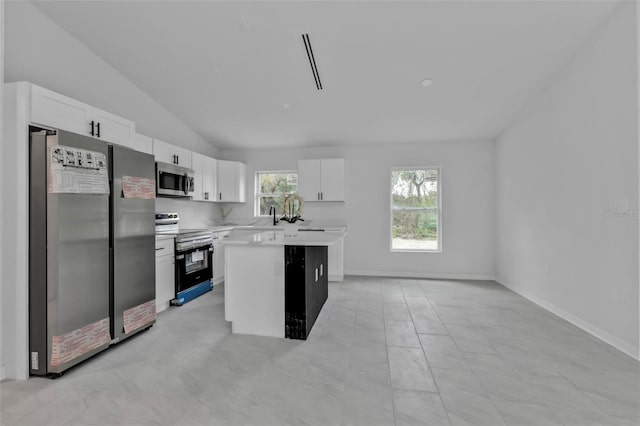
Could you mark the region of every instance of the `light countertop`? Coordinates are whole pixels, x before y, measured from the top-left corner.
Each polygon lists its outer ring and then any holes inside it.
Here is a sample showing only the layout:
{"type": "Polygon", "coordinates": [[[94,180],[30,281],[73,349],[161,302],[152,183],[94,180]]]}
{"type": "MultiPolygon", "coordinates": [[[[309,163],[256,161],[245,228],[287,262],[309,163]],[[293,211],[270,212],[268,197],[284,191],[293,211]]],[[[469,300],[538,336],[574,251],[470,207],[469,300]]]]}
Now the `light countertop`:
{"type": "Polygon", "coordinates": [[[285,237],[282,230],[261,231],[257,230],[255,233],[240,235],[232,235],[228,238],[224,240],[224,245],[267,245],[271,246],[276,245],[316,246],[332,246],[345,236],[340,234],[326,232],[298,231],[297,236],[289,236],[285,237]]]}
{"type": "Polygon", "coordinates": [[[176,235],[170,234],[155,233],[157,234],[155,235],[156,241],[161,240],[170,239],[174,239],[176,235]]]}
{"type": "Polygon", "coordinates": [[[229,225],[221,225],[217,226],[208,226],[207,228],[213,232],[220,232],[233,230],[236,227],[229,225]]]}

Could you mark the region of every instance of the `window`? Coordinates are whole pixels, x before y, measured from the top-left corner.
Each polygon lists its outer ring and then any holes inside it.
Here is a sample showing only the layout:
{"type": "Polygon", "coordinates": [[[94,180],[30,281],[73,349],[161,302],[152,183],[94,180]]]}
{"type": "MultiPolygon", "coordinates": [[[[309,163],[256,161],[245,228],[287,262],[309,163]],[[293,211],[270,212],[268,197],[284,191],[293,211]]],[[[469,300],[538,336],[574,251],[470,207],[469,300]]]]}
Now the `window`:
{"type": "Polygon", "coordinates": [[[269,216],[269,209],[273,204],[276,208],[277,214],[280,214],[280,206],[281,198],[289,194],[297,191],[297,186],[298,176],[296,171],[281,171],[277,172],[256,172],[256,181],[255,216],[269,216]]]}
{"type": "Polygon", "coordinates": [[[440,168],[404,168],[402,169],[393,169],[391,173],[391,251],[428,251],[437,252],[441,251],[440,194],[440,168]]]}

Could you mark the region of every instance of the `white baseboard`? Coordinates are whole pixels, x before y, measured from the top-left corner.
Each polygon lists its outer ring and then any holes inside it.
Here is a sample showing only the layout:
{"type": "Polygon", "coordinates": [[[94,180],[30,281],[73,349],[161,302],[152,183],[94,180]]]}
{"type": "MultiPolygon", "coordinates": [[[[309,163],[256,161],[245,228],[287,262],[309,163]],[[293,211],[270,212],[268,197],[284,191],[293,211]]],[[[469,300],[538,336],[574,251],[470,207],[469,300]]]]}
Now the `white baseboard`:
{"type": "Polygon", "coordinates": [[[344,275],[375,276],[394,278],[394,277],[401,278],[411,278],[434,279],[471,280],[495,280],[495,276],[488,274],[460,274],[417,272],[408,272],[404,271],[400,272],[394,271],[359,270],[358,270],[347,270],[344,275]]]}
{"type": "Polygon", "coordinates": [[[508,283],[503,279],[497,276],[496,281],[500,284],[555,315],[583,330],[631,357],[637,360],[640,360],[639,348],[626,342],[591,324],[543,299],[520,289],[508,283]]]}

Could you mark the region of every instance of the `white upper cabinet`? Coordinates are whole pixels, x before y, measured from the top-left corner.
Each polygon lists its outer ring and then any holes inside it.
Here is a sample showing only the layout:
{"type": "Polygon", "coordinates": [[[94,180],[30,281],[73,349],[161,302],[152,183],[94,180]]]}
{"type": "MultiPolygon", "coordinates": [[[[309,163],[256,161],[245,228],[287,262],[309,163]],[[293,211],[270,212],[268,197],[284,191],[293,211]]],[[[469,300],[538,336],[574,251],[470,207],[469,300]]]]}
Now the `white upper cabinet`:
{"type": "Polygon", "coordinates": [[[192,168],[192,164],[191,151],[156,139],[153,139],[153,153],[155,156],[156,161],[177,165],[188,168],[192,168]]]}
{"type": "Polygon", "coordinates": [[[93,108],[89,105],[35,85],[31,85],[31,109],[30,122],[85,135],[91,135],[91,122],[93,119],[93,108]]]}
{"type": "Polygon", "coordinates": [[[305,201],[344,201],[344,159],[306,159],[298,161],[298,191],[305,201]]]}
{"type": "Polygon", "coordinates": [[[321,162],[321,201],[344,201],[345,197],[344,190],[344,159],[323,159],[321,162]]]}
{"type": "Polygon", "coordinates": [[[217,187],[216,183],[217,177],[217,160],[213,158],[194,152],[192,154],[192,168],[195,172],[194,187],[194,194],[192,199],[198,201],[216,201],[216,197],[217,187]]]}
{"type": "Polygon", "coordinates": [[[217,201],[222,202],[246,202],[246,168],[245,164],[235,161],[217,160],[217,201]]]}
{"type": "Polygon", "coordinates": [[[134,142],[130,148],[142,152],[144,152],[149,154],[153,154],[153,138],[140,134],[136,134],[134,142]]]}
{"type": "Polygon", "coordinates": [[[93,118],[94,122],[94,136],[108,142],[123,145],[132,148],[135,144],[135,123],[110,113],[94,108],[93,118]]]}
{"type": "Polygon", "coordinates": [[[131,121],[91,106],[63,95],[35,85],[31,85],[31,99],[30,122],[37,124],[93,137],[117,144],[130,147],[134,143],[135,135],[135,123],[131,121]]]}
{"type": "Polygon", "coordinates": [[[321,173],[321,160],[314,160],[316,159],[309,160],[298,160],[298,192],[304,201],[320,201],[321,173]]]}

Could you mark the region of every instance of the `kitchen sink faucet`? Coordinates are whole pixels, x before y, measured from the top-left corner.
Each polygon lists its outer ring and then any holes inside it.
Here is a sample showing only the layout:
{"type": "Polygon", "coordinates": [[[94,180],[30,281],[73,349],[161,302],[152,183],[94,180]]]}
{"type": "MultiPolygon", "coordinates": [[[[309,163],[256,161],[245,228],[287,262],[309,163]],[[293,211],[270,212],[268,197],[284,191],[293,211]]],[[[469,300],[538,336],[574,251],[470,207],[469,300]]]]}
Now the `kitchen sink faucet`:
{"type": "Polygon", "coordinates": [[[278,220],[276,217],[276,209],[275,205],[271,205],[269,211],[269,215],[273,215],[273,226],[276,226],[278,222],[278,220]]]}

